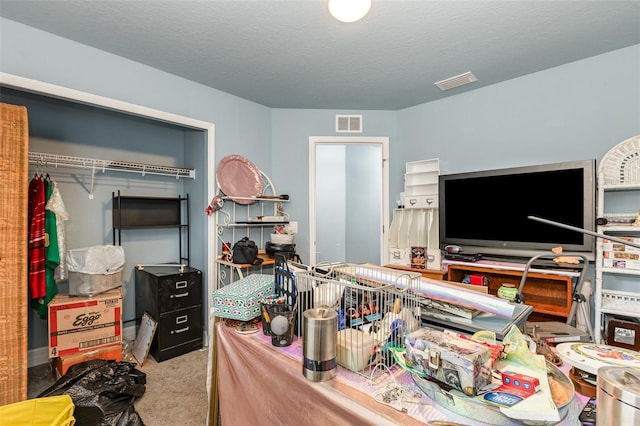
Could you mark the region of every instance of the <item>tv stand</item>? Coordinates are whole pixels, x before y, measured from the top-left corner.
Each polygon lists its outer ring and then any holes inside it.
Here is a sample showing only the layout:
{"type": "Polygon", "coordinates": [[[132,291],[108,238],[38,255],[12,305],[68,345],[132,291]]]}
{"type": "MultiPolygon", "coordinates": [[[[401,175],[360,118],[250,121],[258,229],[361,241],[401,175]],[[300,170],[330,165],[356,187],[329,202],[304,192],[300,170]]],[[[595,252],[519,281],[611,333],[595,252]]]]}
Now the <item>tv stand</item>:
{"type": "MultiPolygon", "coordinates": [[[[573,282],[580,274],[574,269],[547,269],[534,266],[529,271],[523,293],[525,304],[533,306],[534,310],[532,316],[537,320],[561,320],[566,321],[570,313],[572,298],[573,282]]],[[[443,264],[447,266],[447,280],[461,283],[466,276],[475,274],[487,276],[488,280],[489,293],[495,295],[500,287],[505,283],[512,284],[518,288],[526,263],[518,263],[490,260],[481,260],[472,263],[444,259],[443,264]]]]}

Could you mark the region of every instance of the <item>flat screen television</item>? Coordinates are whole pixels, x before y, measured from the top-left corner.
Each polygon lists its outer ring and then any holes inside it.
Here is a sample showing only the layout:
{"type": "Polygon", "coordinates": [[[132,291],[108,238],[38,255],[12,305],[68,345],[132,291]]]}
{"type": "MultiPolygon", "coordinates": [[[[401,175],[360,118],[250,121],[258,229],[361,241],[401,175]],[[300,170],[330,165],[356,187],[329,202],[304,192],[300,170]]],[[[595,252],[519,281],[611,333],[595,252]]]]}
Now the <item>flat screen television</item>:
{"type": "Polygon", "coordinates": [[[514,257],[530,257],[541,254],[551,254],[551,248],[561,246],[564,252],[574,252],[593,257],[595,238],[583,233],[532,220],[528,216],[534,216],[595,232],[595,160],[581,160],[577,161],[443,175],[439,176],[439,235],[441,248],[448,246],[457,246],[465,253],[475,253],[514,257]]]}

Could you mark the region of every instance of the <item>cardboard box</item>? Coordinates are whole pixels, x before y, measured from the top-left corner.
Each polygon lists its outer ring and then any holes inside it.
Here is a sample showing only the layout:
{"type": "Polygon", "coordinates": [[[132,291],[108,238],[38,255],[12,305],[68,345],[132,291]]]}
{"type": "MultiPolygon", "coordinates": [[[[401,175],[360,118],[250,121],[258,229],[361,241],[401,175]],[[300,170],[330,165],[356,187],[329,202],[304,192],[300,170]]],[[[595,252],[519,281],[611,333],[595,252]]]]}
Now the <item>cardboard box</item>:
{"type": "Polygon", "coordinates": [[[538,378],[510,371],[502,371],[502,381],[503,385],[507,388],[511,387],[516,389],[520,392],[527,396],[534,394],[540,390],[540,383],[538,378]]]}
{"type": "Polygon", "coordinates": [[[640,269],[640,253],[633,253],[621,251],[605,251],[603,254],[603,267],[612,268],[629,269],[633,269],[637,270],[640,269]]]}
{"type": "Polygon", "coordinates": [[[48,305],[48,314],[49,358],[63,356],[101,347],[122,343],[122,289],[118,288],[93,297],[76,297],[65,294],[57,294],[48,305]]]}
{"type": "Polygon", "coordinates": [[[491,382],[492,378],[491,373],[492,363],[490,349],[476,342],[461,338],[455,333],[423,327],[405,336],[405,346],[406,352],[405,359],[408,365],[419,373],[428,375],[457,389],[469,396],[475,396],[479,390],[491,382]]]}
{"type": "Polygon", "coordinates": [[[88,350],[67,355],[55,358],[53,361],[54,366],[61,376],[65,375],[69,368],[74,365],[87,361],[96,359],[122,361],[122,344],[116,344],[90,350],[88,350]]]}
{"type": "MultiPolygon", "coordinates": [[[[603,238],[603,251],[608,252],[622,252],[640,254],[640,248],[635,247],[626,245],[618,242],[614,242],[603,238]]],[[[618,237],[619,239],[631,242],[631,243],[640,244],[640,238],[630,237],[618,237]]]]}
{"type": "Polygon", "coordinates": [[[213,303],[214,315],[218,317],[247,321],[257,317],[261,316],[261,312],[260,301],[265,299],[269,296],[274,295],[275,291],[274,276],[263,274],[251,274],[244,278],[234,282],[213,292],[213,303]]]}
{"type": "MultiPolygon", "coordinates": [[[[640,248],[634,247],[604,239],[603,242],[603,267],[640,270],[640,248]]],[[[640,244],[640,238],[625,237],[621,237],[621,239],[638,244],[640,244]]]]}

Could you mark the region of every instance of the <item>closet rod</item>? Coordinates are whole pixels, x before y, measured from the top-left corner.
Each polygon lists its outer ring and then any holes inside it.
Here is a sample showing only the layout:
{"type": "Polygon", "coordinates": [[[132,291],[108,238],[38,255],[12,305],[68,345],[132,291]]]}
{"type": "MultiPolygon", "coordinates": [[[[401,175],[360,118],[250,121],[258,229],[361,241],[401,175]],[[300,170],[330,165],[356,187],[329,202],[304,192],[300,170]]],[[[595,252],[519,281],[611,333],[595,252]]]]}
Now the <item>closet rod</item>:
{"type": "Polygon", "coordinates": [[[54,154],[29,152],[29,162],[33,164],[58,167],[67,167],[91,169],[95,172],[97,170],[104,172],[108,170],[113,171],[130,172],[139,173],[143,175],[147,174],[167,176],[171,176],[177,179],[182,178],[190,178],[195,179],[195,169],[181,168],[169,166],[156,165],[136,163],[120,161],[114,161],[95,159],[76,157],[54,154]]]}

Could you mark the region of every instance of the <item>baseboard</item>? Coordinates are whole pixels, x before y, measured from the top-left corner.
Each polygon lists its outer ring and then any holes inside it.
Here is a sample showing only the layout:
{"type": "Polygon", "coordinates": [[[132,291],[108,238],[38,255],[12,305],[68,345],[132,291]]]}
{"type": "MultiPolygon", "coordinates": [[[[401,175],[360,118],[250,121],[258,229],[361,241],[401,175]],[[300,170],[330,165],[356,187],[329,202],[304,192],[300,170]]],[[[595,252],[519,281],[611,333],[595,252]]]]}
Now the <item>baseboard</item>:
{"type": "Polygon", "coordinates": [[[136,336],[136,328],[135,324],[123,328],[123,339],[126,341],[134,341],[136,336]]]}
{"type": "MultiPolygon", "coordinates": [[[[48,347],[47,346],[28,350],[28,367],[32,367],[47,363],[49,362],[48,351],[48,347]]],[[[126,341],[134,341],[136,334],[136,325],[132,325],[127,327],[123,328],[123,339],[126,341]]]]}
{"type": "Polygon", "coordinates": [[[48,347],[44,346],[46,347],[42,347],[28,350],[28,367],[32,367],[47,363],[49,362],[48,351],[48,347]]]}

